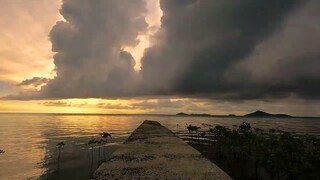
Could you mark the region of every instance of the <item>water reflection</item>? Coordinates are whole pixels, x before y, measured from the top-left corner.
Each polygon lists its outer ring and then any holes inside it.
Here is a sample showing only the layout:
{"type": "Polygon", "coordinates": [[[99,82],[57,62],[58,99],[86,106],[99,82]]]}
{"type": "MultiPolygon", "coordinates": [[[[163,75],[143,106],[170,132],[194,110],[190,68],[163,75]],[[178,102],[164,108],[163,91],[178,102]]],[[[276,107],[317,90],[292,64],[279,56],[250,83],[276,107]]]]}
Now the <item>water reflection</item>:
{"type": "Polygon", "coordinates": [[[43,136],[50,141],[47,141],[46,155],[44,158],[40,168],[45,169],[45,173],[40,178],[47,179],[88,179],[92,173],[98,166],[102,159],[102,157],[107,158],[116,149],[118,144],[124,140],[135,127],[135,126],[127,126],[126,119],[118,118],[116,124],[113,119],[109,117],[99,117],[89,116],[84,118],[80,116],[63,116],[59,117],[56,117],[55,123],[46,127],[48,130],[43,132],[43,136]],[[100,148],[96,145],[92,150],[88,143],[91,139],[100,139],[100,133],[105,131],[107,131],[115,135],[113,139],[109,139],[107,144],[100,148]],[[58,164],[59,150],[55,145],[60,142],[64,142],[65,146],[61,150],[60,160],[58,164]]]}
{"type": "Polygon", "coordinates": [[[0,114],[0,149],[4,149],[6,152],[0,156],[0,179],[18,179],[37,178],[39,177],[47,179],[88,179],[92,170],[96,169],[98,165],[98,148],[93,148],[93,166],[91,170],[91,157],[92,151],[88,149],[88,141],[93,138],[99,139],[99,133],[106,131],[112,134],[113,139],[110,139],[104,151],[107,157],[116,149],[118,144],[124,141],[130,133],[146,119],[156,120],[176,132],[182,132],[187,130],[185,124],[191,124],[199,126],[203,123],[215,125],[223,125],[231,128],[235,124],[239,125],[243,121],[247,121],[254,127],[259,127],[265,129],[275,128],[292,132],[320,134],[320,119],[257,119],[235,118],[205,118],[165,116],[89,116],[65,115],[9,114],[0,114]],[[66,143],[61,149],[60,162],[58,171],[58,159],[59,151],[56,145],[60,142],[66,143]]]}

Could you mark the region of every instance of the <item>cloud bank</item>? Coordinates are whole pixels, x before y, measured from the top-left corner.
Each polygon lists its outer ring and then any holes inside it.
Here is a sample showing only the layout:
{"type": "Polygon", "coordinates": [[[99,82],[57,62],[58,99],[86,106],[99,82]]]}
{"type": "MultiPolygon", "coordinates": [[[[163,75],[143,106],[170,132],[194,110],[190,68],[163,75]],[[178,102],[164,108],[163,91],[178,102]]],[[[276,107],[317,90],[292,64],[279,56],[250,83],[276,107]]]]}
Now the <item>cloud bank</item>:
{"type": "Polygon", "coordinates": [[[51,31],[49,36],[52,42],[52,50],[56,53],[54,57],[54,61],[57,76],[46,85],[39,93],[40,98],[70,98],[83,97],[81,98],[126,95],[131,94],[135,89],[137,78],[134,68],[135,62],[130,53],[122,50],[123,46],[133,46],[138,43],[137,36],[147,30],[147,25],[144,18],[145,8],[145,2],[142,0],[110,0],[106,1],[96,0],[64,0],[60,12],[66,21],[58,21],[51,31]]]}
{"type": "MultiPolygon", "coordinates": [[[[142,62],[141,71],[134,71],[135,60],[129,52],[124,51],[122,47],[135,46],[138,42],[137,36],[147,32],[148,26],[145,20],[146,4],[144,0],[64,0],[60,12],[66,21],[58,21],[50,33],[52,49],[56,54],[54,60],[57,76],[51,80],[38,92],[27,97],[33,99],[94,98],[117,98],[151,96],[174,96],[213,99],[242,100],[268,99],[293,97],[307,99],[320,99],[320,93],[320,28],[319,24],[320,16],[320,2],[316,0],[263,0],[259,1],[251,0],[245,1],[221,0],[188,0],[182,1],[160,0],[163,16],[161,20],[161,27],[152,40],[154,45],[146,49],[142,62]]],[[[19,99],[19,96],[9,96],[13,99],[19,99]]]]}

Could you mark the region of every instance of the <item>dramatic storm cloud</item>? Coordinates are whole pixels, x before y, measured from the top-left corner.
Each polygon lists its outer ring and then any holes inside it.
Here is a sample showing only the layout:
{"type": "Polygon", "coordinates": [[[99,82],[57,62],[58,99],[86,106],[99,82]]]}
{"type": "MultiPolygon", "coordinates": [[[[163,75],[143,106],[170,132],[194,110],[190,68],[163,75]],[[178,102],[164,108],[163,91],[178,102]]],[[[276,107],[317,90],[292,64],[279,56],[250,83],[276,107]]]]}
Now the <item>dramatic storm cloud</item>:
{"type": "MultiPolygon", "coordinates": [[[[167,0],[160,0],[162,12],[161,27],[152,39],[152,46],[147,49],[141,61],[141,71],[134,71],[135,60],[129,52],[123,51],[124,47],[136,46],[140,35],[148,32],[148,25],[145,20],[146,4],[144,0],[64,0],[60,11],[65,20],[57,22],[49,34],[52,42],[52,50],[56,53],[54,57],[56,76],[51,80],[39,91],[29,96],[23,95],[25,99],[31,98],[42,99],[75,98],[111,98],[153,96],[171,96],[228,100],[241,100],[279,98],[320,98],[320,92],[320,48],[320,28],[319,24],[320,16],[320,2],[316,0],[248,0],[244,1],[224,0],[187,0],[183,1],[167,0]]],[[[11,96],[8,98],[19,99],[19,96],[11,96]]]]}
{"type": "Polygon", "coordinates": [[[143,60],[143,66],[142,70],[144,81],[148,83],[147,87],[161,94],[168,94],[194,96],[202,96],[208,98],[249,99],[272,97],[284,97],[293,94],[304,96],[311,95],[310,93],[319,93],[313,89],[318,88],[320,74],[316,70],[319,66],[319,38],[320,30],[317,21],[319,21],[319,1],[314,0],[306,1],[279,0],[257,1],[216,1],[196,0],[180,1],[162,0],[161,5],[164,15],[162,19],[162,28],[157,37],[158,44],[148,50],[143,60]],[[270,79],[260,79],[266,77],[270,79]]]}
{"type": "Polygon", "coordinates": [[[136,83],[136,73],[134,69],[135,62],[131,54],[121,49],[126,46],[134,46],[138,43],[137,38],[138,34],[146,32],[147,26],[144,18],[145,8],[145,2],[142,0],[110,0],[106,1],[96,0],[64,0],[60,12],[66,21],[58,21],[49,34],[52,42],[52,50],[57,53],[54,57],[54,61],[57,76],[46,85],[40,92],[41,98],[70,98],[81,97],[85,98],[126,95],[130,94],[134,89],[136,83]]]}
{"type": "Polygon", "coordinates": [[[285,96],[291,94],[305,98],[320,98],[320,48],[320,26],[319,22],[320,18],[320,2],[316,0],[306,1],[306,2],[300,9],[290,14],[290,16],[286,17],[284,23],[266,39],[257,45],[249,55],[235,66],[233,70],[240,74],[233,74],[231,73],[229,78],[234,79],[244,72],[248,73],[245,78],[252,88],[257,89],[256,93],[262,95],[262,94],[266,95],[285,96]]]}

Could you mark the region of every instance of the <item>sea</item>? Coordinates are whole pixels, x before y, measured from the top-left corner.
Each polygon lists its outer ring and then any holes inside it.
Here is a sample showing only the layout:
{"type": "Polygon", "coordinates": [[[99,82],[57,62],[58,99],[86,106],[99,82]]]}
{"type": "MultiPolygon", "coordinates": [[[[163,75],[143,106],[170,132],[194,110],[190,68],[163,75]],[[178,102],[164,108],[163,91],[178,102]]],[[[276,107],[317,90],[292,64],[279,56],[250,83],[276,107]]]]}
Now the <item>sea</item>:
{"type": "MultiPolygon", "coordinates": [[[[145,120],[152,120],[157,121],[171,130],[176,133],[187,132],[186,126],[190,124],[202,127],[202,124],[221,125],[231,128],[235,125],[239,125],[243,122],[248,122],[253,127],[261,128],[266,130],[271,129],[277,129],[299,134],[307,134],[320,135],[320,118],[255,118],[233,117],[191,117],[168,115],[100,115],[68,114],[24,114],[2,113],[0,116],[0,150],[6,151],[0,155],[0,179],[8,180],[33,179],[89,179],[92,174],[102,160],[108,158],[117,148],[131,133],[136,128],[145,120]],[[88,141],[94,138],[98,140],[101,132],[107,132],[112,135],[112,139],[102,146],[91,149],[88,145],[88,141]],[[65,143],[61,150],[59,159],[59,149],[56,145],[60,142],[65,143]]],[[[201,128],[204,131],[209,126],[201,128]]]]}

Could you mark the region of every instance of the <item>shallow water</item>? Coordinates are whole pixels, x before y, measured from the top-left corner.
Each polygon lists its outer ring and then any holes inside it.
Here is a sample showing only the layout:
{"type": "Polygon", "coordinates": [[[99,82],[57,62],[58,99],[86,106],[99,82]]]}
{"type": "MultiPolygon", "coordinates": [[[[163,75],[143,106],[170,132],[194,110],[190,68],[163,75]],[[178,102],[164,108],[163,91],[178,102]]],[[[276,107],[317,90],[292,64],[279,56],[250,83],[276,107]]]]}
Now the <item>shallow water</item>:
{"type": "Polygon", "coordinates": [[[191,124],[201,126],[202,122],[214,125],[223,125],[229,127],[233,125],[238,125],[244,121],[249,122],[252,126],[267,129],[274,128],[297,133],[320,134],[320,119],[299,118],[291,119],[280,118],[270,119],[236,118],[196,117],[162,116],[151,116],[105,115],[64,115],[42,114],[0,114],[0,149],[4,149],[5,153],[0,155],[0,179],[36,179],[40,178],[49,179],[88,179],[92,171],[97,168],[98,155],[99,149],[97,148],[93,149],[94,161],[91,160],[92,151],[88,149],[87,142],[92,138],[98,138],[100,133],[104,131],[111,133],[113,137],[105,147],[100,147],[101,157],[110,155],[117,148],[118,144],[124,141],[130,134],[135,129],[146,119],[159,121],[163,125],[175,132],[181,132],[186,131],[186,124],[191,124]],[[58,154],[58,150],[56,144],[62,141],[66,144],[62,149],[59,166],[57,162],[58,154]]]}

